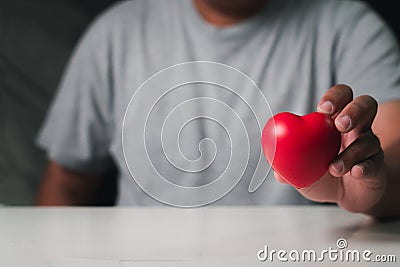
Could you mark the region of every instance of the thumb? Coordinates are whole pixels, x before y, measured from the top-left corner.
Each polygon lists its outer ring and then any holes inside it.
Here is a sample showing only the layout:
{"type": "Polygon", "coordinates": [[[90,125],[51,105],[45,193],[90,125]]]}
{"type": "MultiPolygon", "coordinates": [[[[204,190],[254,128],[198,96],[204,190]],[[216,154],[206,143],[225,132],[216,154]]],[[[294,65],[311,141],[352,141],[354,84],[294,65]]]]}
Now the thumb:
{"type": "Polygon", "coordinates": [[[281,176],[275,171],[274,172],[274,176],[280,183],[284,184],[288,184],[288,182],[281,176]]]}

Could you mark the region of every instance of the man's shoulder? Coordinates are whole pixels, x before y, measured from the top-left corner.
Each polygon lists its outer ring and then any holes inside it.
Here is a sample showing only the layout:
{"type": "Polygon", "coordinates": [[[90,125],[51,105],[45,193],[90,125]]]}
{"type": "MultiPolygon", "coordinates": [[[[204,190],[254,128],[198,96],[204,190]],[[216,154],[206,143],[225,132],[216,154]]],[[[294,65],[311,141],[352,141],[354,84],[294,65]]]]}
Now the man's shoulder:
{"type": "Polygon", "coordinates": [[[96,17],[87,31],[89,35],[93,35],[102,36],[108,39],[111,38],[114,40],[120,38],[128,32],[131,32],[145,25],[164,24],[172,9],[167,7],[176,5],[179,0],[165,0],[161,1],[157,0],[126,0],[117,2],[110,6],[96,17]],[[161,24],[160,22],[164,17],[164,21],[161,24]]]}
{"type": "Polygon", "coordinates": [[[348,23],[358,19],[362,16],[366,14],[373,14],[375,13],[371,7],[365,1],[357,0],[303,0],[306,4],[313,8],[315,8],[319,11],[321,16],[325,16],[328,18],[334,19],[337,23],[348,23]]]}
{"type": "Polygon", "coordinates": [[[298,1],[290,0],[288,1],[293,1],[293,5],[295,3],[310,7],[317,7],[322,8],[327,11],[330,12],[336,12],[340,11],[345,12],[352,12],[362,10],[369,9],[369,5],[365,1],[357,0],[304,0],[298,1]]]}
{"type": "Polygon", "coordinates": [[[112,5],[105,10],[97,16],[96,21],[102,23],[100,22],[113,23],[121,23],[138,19],[142,15],[146,13],[154,4],[154,0],[126,0],[124,1],[120,1],[112,5]]]}
{"type": "Polygon", "coordinates": [[[362,12],[367,12],[371,9],[367,3],[363,1],[359,0],[299,0],[286,0],[288,4],[292,6],[294,10],[300,10],[307,12],[318,12],[325,15],[330,14],[335,14],[339,16],[347,16],[351,13],[353,15],[362,12]]]}
{"type": "Polygon", "coordinates": [[[167,7],[177,4],[179,0],[123,0],[125,1],[120,1],[112,5],[99,15],[100,20],[107,20],[115,23],[120,22],[134,21],[142,19],[145,17],[149,17],[158,16],[159,14],[167,12],[168,8],[167,7]]]}
{"type": "MultiPolygon", "coordinates": [[[[318,24],[318,28],[331,33],[344,31],[353,29],[361,24],[364,28],[368,28],[368,25],[376,24],[380,24],[382,21],[378,14],[366,2],[358,0],[302,0],[297,3],[299,7],[294,7],[294,13],[298,9],[302,9],[305,17],[311,18],[314,22],[318,24]]],[[[293,6],[297,1],[287,0],[292,2],[293,6]]]]}

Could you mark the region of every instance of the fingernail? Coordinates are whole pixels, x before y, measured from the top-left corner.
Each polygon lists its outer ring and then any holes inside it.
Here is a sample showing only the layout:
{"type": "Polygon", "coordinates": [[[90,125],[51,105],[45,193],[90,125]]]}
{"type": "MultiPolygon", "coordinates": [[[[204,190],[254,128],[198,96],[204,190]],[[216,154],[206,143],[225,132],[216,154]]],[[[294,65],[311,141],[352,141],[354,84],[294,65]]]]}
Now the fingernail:
{"type": "Polygon", "coordinates": [[[345,115],[338,117],[336,120],[339,125],[342,129],[347,130],[349,129],[351,125],[351,121],[349,116],[345,115]]]}
{"type": "Polygon", "coordinates": [[[341,174],[342,173],[344,169],[344,165],[342,161],[340,160],[338,160],[336,161],[331,164],[333,169],[339,174],[341,174]]]}
{"type": "Polygon", "coordinates": [[[334,108],[332,103],[330,101],[326,101],[324,102],[320,105],[319,105],[318,109],[323,112],[329,114],[331,114],[333,112],[333,108],[334,108]]]}
{"type": "Polygon", "coordinates": [[[359,171],[363,176],[365,173],[365,172],[363,168],[359,165],[357,165],[353,167],[360,169],[359,170],[359,171]]]}

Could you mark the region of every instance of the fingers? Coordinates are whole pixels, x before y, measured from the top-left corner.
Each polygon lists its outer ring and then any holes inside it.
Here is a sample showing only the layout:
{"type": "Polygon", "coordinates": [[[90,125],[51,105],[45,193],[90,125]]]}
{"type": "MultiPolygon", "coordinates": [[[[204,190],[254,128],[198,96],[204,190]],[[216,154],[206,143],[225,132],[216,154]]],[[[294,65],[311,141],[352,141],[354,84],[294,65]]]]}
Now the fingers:
{"type": "Polygon", "coordinates": [[[369,159],[366,160],[360,163],[359,163],[351,168],[350,173],[352,177],[358,179],[362,179],[378,177],[378,173],[382,171],[384,155],[383,151],[381,150],[380,152],[369,159]]]}
{"type": "Polygon", "coordinates": [[[362,132],[370,128],[377,112],[377,107],[378,105],[375,99],[366,95],[360,96],[353,100],[353,93],[351,88],[347,85],[339,84],[330,88],[321,99],[317,107],[317,111],[328,114],[335,119],[335,125],[340,132],[345,133],[355,130],[358,132],[362,132]]]}
{"type": "Polygon", "coordinates": [[[339,112],[348,104],[353,100],[353,93],[351,88],[346,85],[340,84],[334,86],[329,89],[321,99],[317,107],[317,111],[327,114],[333,117],[339,112]]]}
{"type": "Polygon", "coordinates": [[[362,132],[366,130],[370,129],[377,112],[378,105],[375,99],[370,96],[364,95],[357,98],[345,107],[339,114],[335,120],[335,124],[338,130],[343,133],[346,133],[352,130],[356,129],[357,132],[362,132]]]}
{"type": "Polygon", "coordinates": [[[369,164],[368,160],[372,157],[382,152],[379,140],[371,131],[367,133],[362,134],[341,153],[339,155],[337,159],[330,164],[329,170],[332,175],[338,177],[342,176],[351,170],[353,170],[357,176],[365,176],[367,171],[370,176],[369,164]],[[359,167],[355,167],[356,164],[359,167]]]}

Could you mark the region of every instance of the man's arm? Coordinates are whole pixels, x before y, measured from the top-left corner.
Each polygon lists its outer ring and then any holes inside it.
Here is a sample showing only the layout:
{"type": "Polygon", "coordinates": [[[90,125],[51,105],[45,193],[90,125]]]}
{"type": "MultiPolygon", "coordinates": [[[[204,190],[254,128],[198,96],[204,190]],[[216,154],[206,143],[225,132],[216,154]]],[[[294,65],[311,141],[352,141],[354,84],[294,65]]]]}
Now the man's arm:
{"type": "Polygon", "coordinates": [[[391,101],[378,106],[378,112],[372,127],[373,131],[380,140],[381,146],[385,155],[384,161],[387,169],[387,179],[386,192],[381,200],[370,210],[366,213],[377,216],[388,216],[392,215],[396,216],[400,216],[400,139],[400,125],[399,121],[400,115],[400,101],[391,101]]]}
{"type": "MultiPolygon", "coordinates": [[[[390,101],[378,106],[376,102],[372,97],[365,95],[353,99],[352,89],[345,85],[335,85],[323,96],[317,110],[331,115],[335,120],[336,127],[342,134],[342,148],[340,154],[332,163],[327,173],[317,181],[309,187],[298,189],[300,193],[309,199],[320,202],[334,202],[348,211],[364,213],[377,217],[400,217],[400,211],[400,163],[400,125],[398,121],[400,114],[400,101],[390,101]],[[321,105],[328,103],[330,108],[326,109],[327,105],[321,105]]],[[[285,182],[280,175],[276,173],[277,181],[285,182]]]]}
{"type": "Polygon", "coordinates": [[[38,193],[35,204],[38,205],[82,205],[89,205],[93,204],[95,194],[101,179],[101,175],[91,175],[80,173],[75,171],[69,170],[53,161],[50,161],[47,167],[40,187],[38,193]]]}

